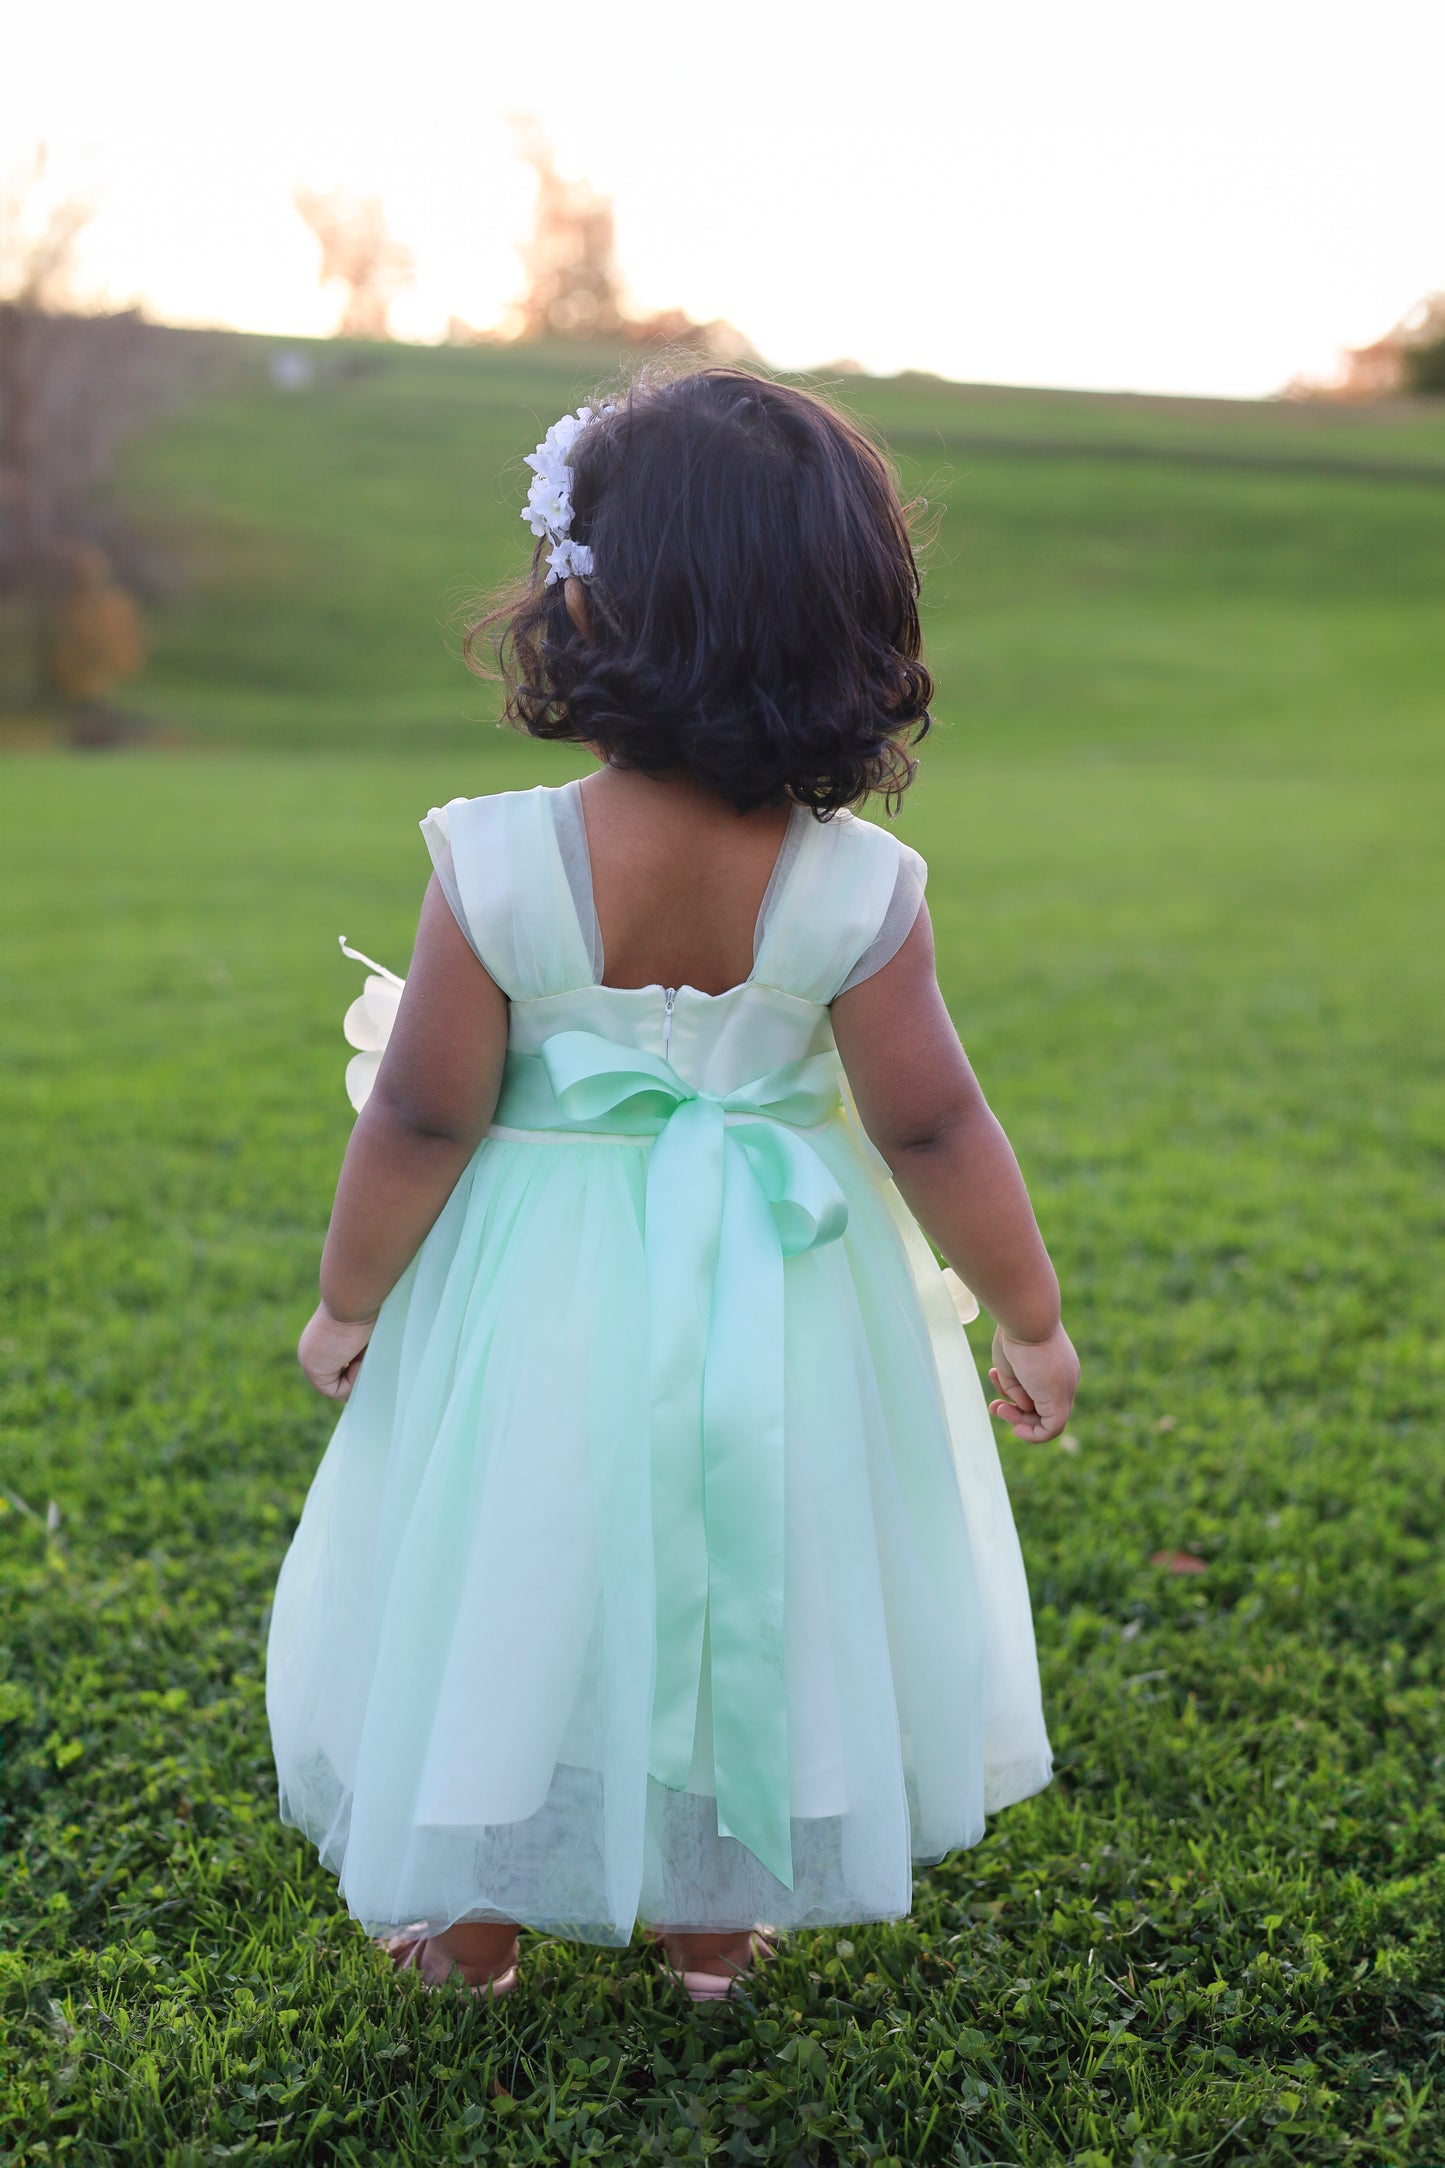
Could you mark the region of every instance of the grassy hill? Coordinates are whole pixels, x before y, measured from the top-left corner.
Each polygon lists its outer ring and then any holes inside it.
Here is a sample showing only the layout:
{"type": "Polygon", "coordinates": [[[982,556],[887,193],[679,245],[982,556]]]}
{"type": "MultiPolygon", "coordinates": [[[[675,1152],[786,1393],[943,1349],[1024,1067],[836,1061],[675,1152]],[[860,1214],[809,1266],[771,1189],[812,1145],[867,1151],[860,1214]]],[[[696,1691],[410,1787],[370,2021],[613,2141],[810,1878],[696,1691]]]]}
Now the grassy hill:
{"type": "Polygon", "coordinates": [[[1442,1441],[1442,781],[1445,416],[1095,399],[850,380],[842,391],[881,425],[941,517],[928,578],[940,721],[900,827],[925,852],[944,994],[1029,1175],[1085,1367],[1072,1433],[1051,1448],[1002,1447],[1035,1604],[1055,1782],[923,1876],[909,1922],[796,1935],[740,2010],[680,2006],[642,1947],[602,1954],[528,1936],[525,1991],[495,2012],[393,1982],[276,1808],[260,1668],[271,1589],[334,1412],[305,1392],[293,1361],[347,1126],[340,1017],[358,982],[334,935],[403,968],[427,867],[414,822],[430,802],[575,773],[575,757],[492,731],[494,696],[461,674],[441,629],[454,600],[522,559],[520,456],[593,377],[573,355],[385,351],[294,396],[272,389],[263,341],[232,341],[222,382],[130,449],[118,486],[186,578],[155,616],[153,665],[132,698],[171,735],[132,755],[12,757],[3,796],[5,1157],[0,1275],[0,2155],[95,2168],[697,2162],[939,2168],[1398,2168],[1445,2160],[1442,1441]]]}
{"type": "MultiPolygon", "coordinates": [[[[1381,704],[1418,718],[1432,679],[1423,601],[1445,590],[1445,405],[1361,410],[1025,392],[956,386],[929,378],[847,379],[835,390],[887,438],[910,489],[928,499],[927,628],[940,685],[938,717],[983,744],[1177,739],[1216,730],[1247,743],[1264,727],[1299,726],[1310,739],[1362,725],[1381,704]]],[[[287,394],[268,375],[276,341],[227,339],[214,387],[128,448],[117,497],[175,569],[175,594],[153,614],[152,665],[129,702],[175,731],[275,745],[470,743],[495,713],[495,695],[463,674],[448,630],[466,599],[511,574],[525,559],[523,456],[549,421],[604,379],[613,357],[577,351],[309,347],[317,375],[311,389],[287,394]]]]}

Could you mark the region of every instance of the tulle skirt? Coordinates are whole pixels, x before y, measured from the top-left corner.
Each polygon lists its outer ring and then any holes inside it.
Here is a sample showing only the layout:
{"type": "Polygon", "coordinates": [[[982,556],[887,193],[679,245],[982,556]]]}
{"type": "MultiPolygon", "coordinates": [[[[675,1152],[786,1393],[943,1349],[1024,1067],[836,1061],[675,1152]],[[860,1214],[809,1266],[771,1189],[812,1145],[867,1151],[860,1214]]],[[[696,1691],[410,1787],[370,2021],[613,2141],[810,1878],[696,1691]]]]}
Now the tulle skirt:
{"type": "Polygon", "coordinates": [[[785,1642],[793,1888],[718,1828],[706,1659],[688,1785],[671,1790],[648,1774],[657,1635],[648,1456],[647,1303],[643,1236],[648,1141],[485,1139],[381,1317],[281,1568],[268,1636],[267,1699],[284,1820],[307,1834],[366,1929],[501,1918],[599,1944],[625,1944],[637,1920],[702,1930],[893,1919],[910,1910],[913,1867],[978,1841],[988,1812],[1041,1788],[1050,1772],[1024,1571],[980,1384],[937,1264],[866,1141],[842,1116],[811,1138],[849,1200],[844,1237],[785,1262],[785,1642]]]}

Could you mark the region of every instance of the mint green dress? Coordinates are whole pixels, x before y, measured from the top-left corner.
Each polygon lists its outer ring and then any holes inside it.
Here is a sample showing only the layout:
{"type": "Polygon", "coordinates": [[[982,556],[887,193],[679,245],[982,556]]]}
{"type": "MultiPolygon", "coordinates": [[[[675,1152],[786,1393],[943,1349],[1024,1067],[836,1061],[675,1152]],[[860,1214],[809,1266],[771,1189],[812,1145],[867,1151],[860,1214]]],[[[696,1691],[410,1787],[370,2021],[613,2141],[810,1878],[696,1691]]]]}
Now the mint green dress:
{"type": "Polygon", "coordinates": [[[760,917],[751,977],[726,992],[605,986],[576,784],[451,802],[421,824],[459,923],[510,1003],[507,1063],[495,1120],[381,1315],[281,1569],[270,1624],[266,1690],[284,1820],[307,1834],[367,1930],[504,1918],[598,1944],[624,1944],[637,1921],[705,1929],[857,1922],[907,1914],[914,1866],[978,1841],[988,1812],[1036,1792],[1051,1774],[1024,1571],[980,1382],[941,1268],[856,1119],[834,1045],[828,1005],[900,942],[922,891],[923,863],[882,826],[795,810],[760,917]]]}

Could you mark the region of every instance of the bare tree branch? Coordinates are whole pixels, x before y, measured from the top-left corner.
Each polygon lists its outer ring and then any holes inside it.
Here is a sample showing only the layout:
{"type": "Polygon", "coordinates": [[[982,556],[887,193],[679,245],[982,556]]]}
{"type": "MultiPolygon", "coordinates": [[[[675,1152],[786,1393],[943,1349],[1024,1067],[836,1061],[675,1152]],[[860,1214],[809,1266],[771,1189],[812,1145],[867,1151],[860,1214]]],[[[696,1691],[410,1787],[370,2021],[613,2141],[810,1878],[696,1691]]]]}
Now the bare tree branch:
{"type": "Polygon", "coordinates": [[[76,245],[92,214],[90,205],[72,197],[47,207],[43,199],[44,151],[4,194],[4,245],[0,252],[0,590],[19,597],[29,616],[35,694],[58,688],[51,656],[62,599],[74,590],[107,595],[105,608],[118,623],[115,589],[94,553],[101,544],[113,555],[126,530],[101,502],[120,444],[141,422],[170,401],[201,367],[207,350],[202,339],[147,323],[138,310],[83,309],[76,296],[76,245]]]}

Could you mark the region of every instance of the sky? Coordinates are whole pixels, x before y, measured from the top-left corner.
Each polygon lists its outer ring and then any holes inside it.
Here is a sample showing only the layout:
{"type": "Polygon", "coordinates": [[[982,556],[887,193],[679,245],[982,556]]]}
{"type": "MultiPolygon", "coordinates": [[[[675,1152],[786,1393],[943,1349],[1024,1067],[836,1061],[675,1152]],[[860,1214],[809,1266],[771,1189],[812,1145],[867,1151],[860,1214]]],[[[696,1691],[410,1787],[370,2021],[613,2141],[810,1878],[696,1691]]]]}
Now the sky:
{"type": "Polygon", "coordinates": [[[885,6],[793,0],[632,0],[615,11],[574,0],[410,0],[383,9],[372,0],[254,0],[226,9],[162,0],[0,0],[0,167],[13,174],[44,142],[49,188],[94,200],[82,271],[90,292],[144,303],[161,318],[307,336],[333,328],[339,300],[317,286],[317,245],[291,205],[296,184],[378,196],[418,269],[392,320],[401,336],[436,339],[452,314],[486,327],[518,292],[535,182],[515,154],[514,116],[538,120],[562,169],[613,197],[621,265],[634,305],[730,318],[774,366],[819,369],[846,357],[882,374],[913,366],[963,380],[1258,397],[1380,335],[1424,292],[1445,285],[1445,194],[1438,165],[1438,87],[1445,78],[1445,9],[1438,0],[1087,0],[893,0],[885,6]]]}

